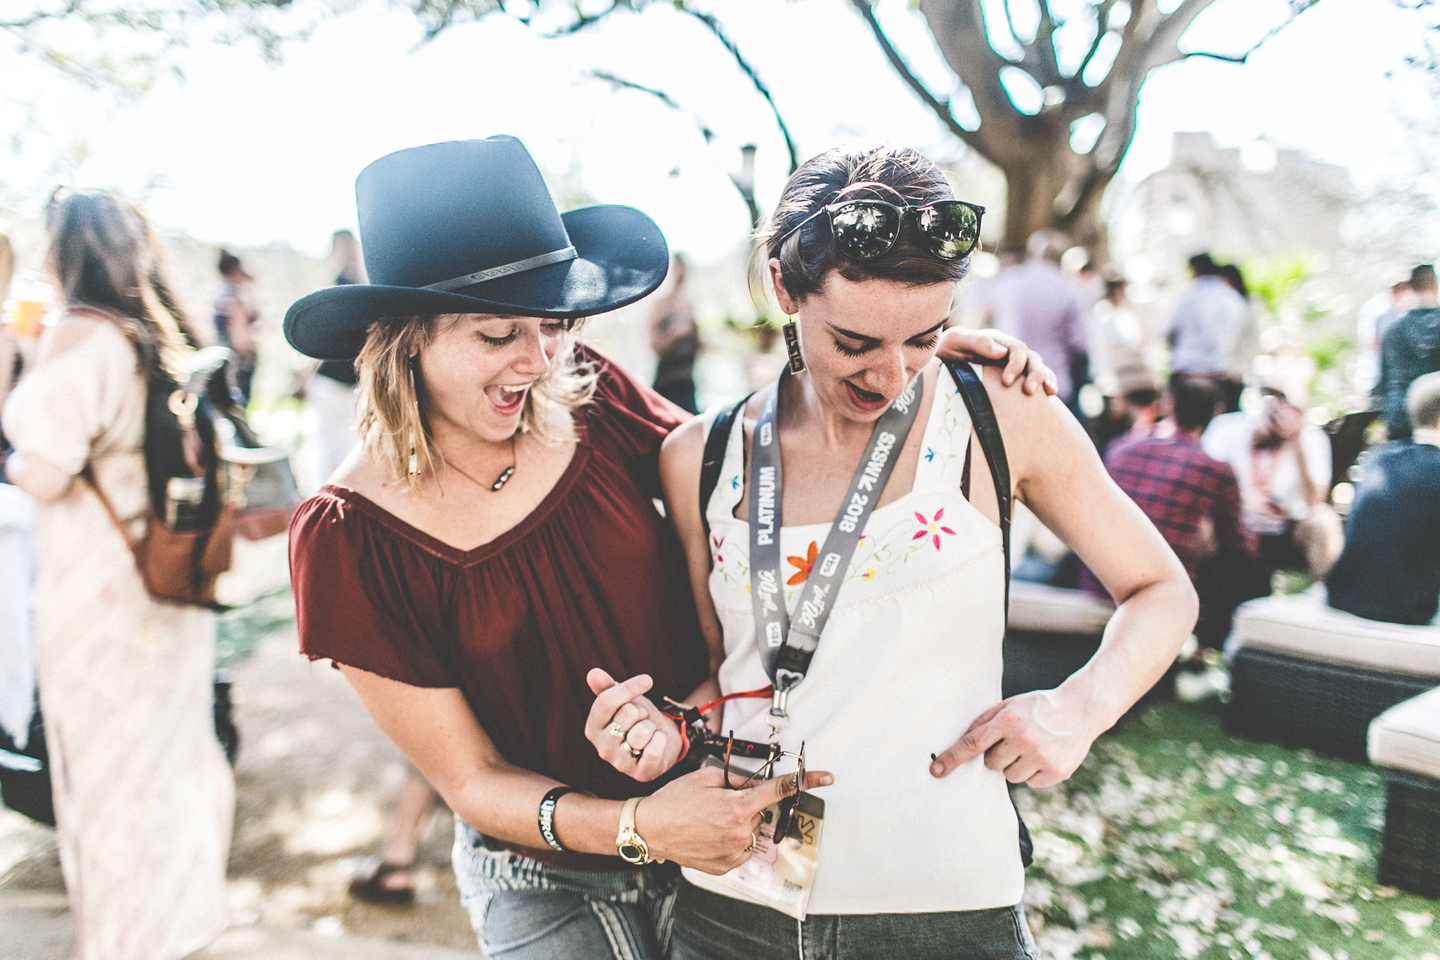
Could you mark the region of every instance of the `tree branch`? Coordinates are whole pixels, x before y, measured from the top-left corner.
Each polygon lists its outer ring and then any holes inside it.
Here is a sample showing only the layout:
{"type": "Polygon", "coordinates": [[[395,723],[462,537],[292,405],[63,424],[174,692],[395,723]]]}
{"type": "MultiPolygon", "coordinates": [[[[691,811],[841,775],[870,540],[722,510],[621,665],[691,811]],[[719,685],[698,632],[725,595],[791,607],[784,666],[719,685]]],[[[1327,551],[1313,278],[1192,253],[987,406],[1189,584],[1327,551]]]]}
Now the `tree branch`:
{"type": "Polygon", "coordinates": [[[1010,12],[1009,5],[1015,0],[1005,0],[1004,6],[1005,14],[1005,26],[1009,31],[1009,39],[1014,40],[1016,46],[1020,47],[1022,53],[1025,51],[1025,41],[1020,39],[1020,30],[1015,29],[1015,14],[1010,12]]]}
{"type": "Polygon", "coordinates": [[[1214,52],[1197,51],[1181,54],[1181,59],[1188,59],[1193,57],[1214,59],[1219,61],[1240,64],[1246,63],[1249,57],[1269,40],[1289,26],[1302,13],[1315,5],[1320,0],[1304,0],[1304,2],[1292,2],[1292,12],[1289,17],[1268,31],[1247,50],[1241,54],[1225,54],[1214,52]]]}
{"type": "Polygon", "coordinates": [[[1003,10],[1005,15],[1007,27],[1010,34],[1016,45],[1023,50],[1027,46],[1026,42],[1022,40],[1016,28],[1012,10],[1012,4],[1013,0],[1004,0],[1003,5],[1003,10]]]}
{"type": "Polygon", "coordinates": [[[1035,50],[1033,75],[1042,88],[1057,84],[1062,80],[1053,36],[1057,26],[1049,8],[1049,0],[1037,0],[1039,12],[1039,22],[1033,47],[1035,50]]]}
{"type": "Polygon", "coordinates": [[[0,28],[16,32],[26,31],[42,22],[53,20],[60,20],[77,14],[80,10],[80,0],[71,0],[64,8],[58,11],[36,11],[29,16],[19,20],[9,21],[0,21],[0,28]]]}
{"type": "Polygon", "coordinates": [[[695,18],[705,25],[727,50],[757,91],[766,101],[785,142],[789,159],[789,172],[793,173],[800,164],[797,149],[787,125],[777,106],[769,89],[759,76],[754,68],[742,54],[738,47],[726,34],[717,19],[713,15],[692,10],[686,3],[677,4],[677,9],[695,18]]]}
{"type": "MultiPolygon", "coordinates": [[[[1185,0],[1168,15],[1160,15],[1153,28],[1139,45],[1144,57],[1138,65],[1143,73],[1155,68],[1184,58],[1177,47],[1179,39],[1199,14],[1212,4],[1215,0],[1185,0]]],[[[1146,0],[1147,11],[1153,4],[1154,0],[1146,0]]]]}
{"type": "Polygon", "coordinates": [[[1109,33],[1107,25],[1110,13],[1117,0],[1103,0],[1095,9],[1096,19],[1096,34],[1073,77],[1083,82],[1083,76],[1097,53],[1104,38],[1109,33]]]}
{"type": "Polygon", "coordinates": [[[627,80],[607,71],[593,70],[588,72],[589,76],[620,88],[632,90],[652,96],[674,111],[689,114],[707,143],[713,142],[716,135],[698,114],[684,108],[664,91],[627,80]]]}
{"type": "MultiPolygon", "coordinates": [[[[868,0],[852,0],[852,4],[864,19],[889,62],[901,77],[952,133],[968,145],[976,147],[976,134],[960,125],[951,112],[948,102],[939,100],[915,75],[898,53],[880,25],[868,0]]],[[[1005,7],[1008,15],[1008,0],[1005,7]]]]}
{"type": "MultiPolygon", "coordinates": [[[[555,39],[576,34],[588,28],[597,24],[619,9],[621,4],[612,2],[611,6],[595,14],[587,15],[579,12],[575,20],[565,26],[541,35],[541,39],[555,39]]],[[[516,17],[524,22],[529,22],[522,18],[516,17]]]]}

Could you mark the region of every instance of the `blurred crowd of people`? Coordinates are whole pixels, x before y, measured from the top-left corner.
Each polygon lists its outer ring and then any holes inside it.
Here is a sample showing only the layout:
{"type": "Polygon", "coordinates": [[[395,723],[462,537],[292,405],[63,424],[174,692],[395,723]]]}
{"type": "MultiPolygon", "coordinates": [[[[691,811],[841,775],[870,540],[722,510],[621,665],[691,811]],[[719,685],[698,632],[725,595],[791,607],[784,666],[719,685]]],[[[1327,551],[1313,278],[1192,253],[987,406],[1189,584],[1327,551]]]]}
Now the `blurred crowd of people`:
{"type": "MultiPolygon", "coordinates": [[[[1201,251],[1189,259],[1191,282],[1162,322],[1145,321],[1127,296],[1127,282],[1120,273],[1083,267],[1072,275],[1061,268],[1066,239],[1051,230],[1033,235],[1024,258],[1003,258],[1000,272],[972,288],[964,304],[970,321],[1011,332],[1036,348],[1058,369],[1062,396],[1088,429],[1113,478],[1152,520],[1186,566],[1201,598],[1196,664],[1223,645],[1240,602],[1324,582],[1331,606],[1371,619],[1423,625],[1435,619],[1440,587],[1440,451],[1435,433],[1440,372],[1440,323],[1434,267],[1425,263],[1364,305],[1359,314],[1354,385],[1371,401],[1335,417],[1310,405],[1304,377],[1286,376],[1261,349],[1261,321],[1241,269],[1201,251]],[[1085,404],[1085,389],[1101,399],[1085,404]]],[[[1015,568],[1019,577],[1105,594],[1092,575],[1039,538],[1030,556],[1018,545],[1015,568]]]]}

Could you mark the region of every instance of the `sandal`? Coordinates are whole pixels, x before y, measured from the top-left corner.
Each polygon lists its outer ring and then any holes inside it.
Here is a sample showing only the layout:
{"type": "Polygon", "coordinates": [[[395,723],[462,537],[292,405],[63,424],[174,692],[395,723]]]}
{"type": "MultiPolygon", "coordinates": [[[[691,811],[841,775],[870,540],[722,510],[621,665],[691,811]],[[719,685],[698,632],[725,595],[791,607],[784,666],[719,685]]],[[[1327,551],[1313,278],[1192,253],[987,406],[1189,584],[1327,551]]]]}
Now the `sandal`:
{"type": "Polygon", "coordinates": [[[372,903],[390,905],[411,905],[415,899],[415,891],[413,883],[402,887],[391,887],[384,884],[385,879],[395,874],[412,872],[413,866],[378,862],[374,868],[366,874],[356,877],[349,885],[348,889],[351,896],[372,903]]]}

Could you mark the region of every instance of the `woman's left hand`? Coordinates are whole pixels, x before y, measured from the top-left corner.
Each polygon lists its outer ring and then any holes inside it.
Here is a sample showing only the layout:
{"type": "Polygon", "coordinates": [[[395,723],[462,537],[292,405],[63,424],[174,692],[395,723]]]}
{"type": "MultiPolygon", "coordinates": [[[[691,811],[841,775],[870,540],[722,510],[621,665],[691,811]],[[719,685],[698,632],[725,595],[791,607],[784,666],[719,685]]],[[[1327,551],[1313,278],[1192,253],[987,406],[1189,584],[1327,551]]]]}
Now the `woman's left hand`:
{"type": "Polygon", "coordinates": [[[995,361],[1008,356],[1002,374],[1002,383],[1009,387],[1019,378],[1023,378],[1022,388],[1026,394],[1034,394],[1043,389],[1050,397],[1058,394],[1058,382],[1055,374],[1043,361],[1038,353],[1028,348],[1021,340],[993,329],[976,330],[953,327],[944,332],[937,349],[938,355],[943,359],[966,361],[995,361]]]}
{"type": "Polygon", "coordinates": [[[681,737],[675,722],[667,716],[645,695],[653,685],[652,678],[643,673],[619,683],[603,669],[593,668],[587,675],[587,682],[596,697],[587,717],[585,734],[602,758],[618,770],[641,782],[649,782],[668,772],[681,757],[681,737]]]}
{"type": "Polygon", "coordinates": [[[1091,729],[1084,710],[1073,708],[1057,690],[1045,690],[1018,695],[1003,701],[978,716],[959,741],[937,756],[929,768],[932,776],[943,777],[983,753],[987,768],[1003,772],[1008,781],[1040,788],[1051,786],[1068,778],[1085,758],[1093,742],[1103,730],[1091,729]]]}

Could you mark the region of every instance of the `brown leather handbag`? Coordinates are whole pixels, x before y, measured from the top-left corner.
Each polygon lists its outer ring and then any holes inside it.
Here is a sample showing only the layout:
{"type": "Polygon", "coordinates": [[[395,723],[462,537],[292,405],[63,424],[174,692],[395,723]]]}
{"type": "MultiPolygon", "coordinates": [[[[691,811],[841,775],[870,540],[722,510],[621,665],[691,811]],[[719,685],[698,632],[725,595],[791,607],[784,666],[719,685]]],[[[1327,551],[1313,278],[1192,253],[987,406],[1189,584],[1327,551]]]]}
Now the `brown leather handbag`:
{"type": "Polygon", "coordinates": [[[226,503],[220,509],[213,524],[202,529],[176,530],[168,526],[164,519],[152,514],[148,518],[146,535],[138,540],[133,537],[87,466],[80,476],[95,490],[98,498],[129,547],[148,592],[157,600],[216,608],[216,584],[219,576],[230,568],[236,524],[236,512],[233,505],[226,503]]]}

